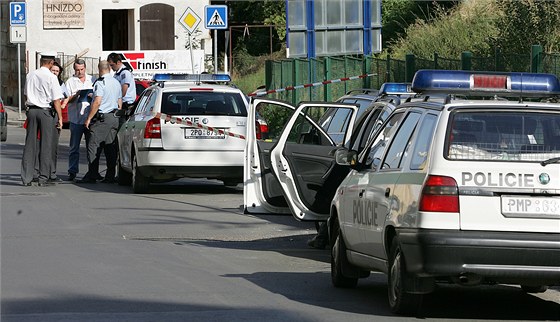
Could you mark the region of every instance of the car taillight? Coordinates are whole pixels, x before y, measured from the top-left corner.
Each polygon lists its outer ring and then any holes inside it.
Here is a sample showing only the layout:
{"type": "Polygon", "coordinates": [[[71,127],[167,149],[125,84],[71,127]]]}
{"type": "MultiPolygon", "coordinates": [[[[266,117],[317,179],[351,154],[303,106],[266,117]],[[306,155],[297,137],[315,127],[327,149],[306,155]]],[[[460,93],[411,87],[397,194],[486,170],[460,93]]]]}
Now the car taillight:
{"type": "Polygon", "coordinates": [[[144,134],[144,138],[149,139],[161,139],[161,123],[159,118],[153,118],[146,122],[146,124],[144,134]]]}
{"type": "Polygon", "coordinates": [[[420,199],[420,203],[419,210],[429,212],[459,212],[459,206],[458,187],[454,178],[445,176],[435,176],[429,175],[422,190],[422,195],[420,199]]]}
{"type": "Polygon", "coordinates": [[[261,140],[269,139],[268,138],[268,124],[263,121],[256,121],[256,139],[261,140]]]}
{"type": "Polygon", "coordinates": [[[0,113],[4,113],[5,111],[4,106],[1,102],[0,104],[0,113]]]}

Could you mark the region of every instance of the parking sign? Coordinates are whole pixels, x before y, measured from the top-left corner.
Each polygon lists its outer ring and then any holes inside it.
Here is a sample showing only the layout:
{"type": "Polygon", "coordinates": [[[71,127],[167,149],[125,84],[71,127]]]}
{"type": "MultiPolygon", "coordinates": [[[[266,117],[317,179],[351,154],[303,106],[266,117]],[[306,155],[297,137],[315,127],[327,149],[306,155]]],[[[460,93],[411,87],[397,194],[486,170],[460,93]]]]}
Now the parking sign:
{"type": "Polygon", "coordinates": [[[26,25],[26,3],[24,2],[11,2],[10,5],[10,25],[13,26],[22,26],[26,25]]]}

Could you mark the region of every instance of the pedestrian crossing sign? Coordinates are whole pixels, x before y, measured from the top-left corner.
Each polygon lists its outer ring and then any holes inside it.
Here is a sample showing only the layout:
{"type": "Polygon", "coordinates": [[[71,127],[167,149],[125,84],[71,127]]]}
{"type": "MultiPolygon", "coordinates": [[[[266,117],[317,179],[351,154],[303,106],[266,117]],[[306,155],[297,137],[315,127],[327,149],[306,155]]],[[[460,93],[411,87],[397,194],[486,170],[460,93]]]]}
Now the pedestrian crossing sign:
{"type": "Polygon", "coordinates": [[[209,5],[205,7],[205,24],[207,29],[228,29],[227,22],[227,5],[209,5]]]}

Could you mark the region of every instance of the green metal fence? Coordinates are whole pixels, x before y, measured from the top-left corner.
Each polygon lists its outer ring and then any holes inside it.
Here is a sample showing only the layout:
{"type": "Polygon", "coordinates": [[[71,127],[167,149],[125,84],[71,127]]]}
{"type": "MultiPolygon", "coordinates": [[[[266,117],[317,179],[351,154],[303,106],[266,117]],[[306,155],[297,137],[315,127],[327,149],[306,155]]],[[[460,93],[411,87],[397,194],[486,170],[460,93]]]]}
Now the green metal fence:
{"type": "Polygon", "coordinates": [[[419,58],[412,55],[406,55],[405,60],[395,59],[389,56],[385,58],[372,56],[351,56],[327,57],[308,59],[296,59],[270,60],[266,62],[266,90],[282,89],[300,85],[317,83],[329,80],[337,80],[342,78],[370,74],[375,74],[369,77],[324,85],[281,91],[269,95],[269,97],[285,100],[296,104],[300,101],[334,101],[352,89],[369,88],[379,89],[384,82],[410,82],[415,72],[420,69],[437,69],[516,72],[539,72],[550,73],[560,76],[560,53],[542,53],[541,45],[534,45],[529,54],[512,54],[506,55],[497,49],[494,56],[488,57],[472,57],[471,52],[464,52],[459,59],[439,57],[435,52],[432,59],[419,58]]]}

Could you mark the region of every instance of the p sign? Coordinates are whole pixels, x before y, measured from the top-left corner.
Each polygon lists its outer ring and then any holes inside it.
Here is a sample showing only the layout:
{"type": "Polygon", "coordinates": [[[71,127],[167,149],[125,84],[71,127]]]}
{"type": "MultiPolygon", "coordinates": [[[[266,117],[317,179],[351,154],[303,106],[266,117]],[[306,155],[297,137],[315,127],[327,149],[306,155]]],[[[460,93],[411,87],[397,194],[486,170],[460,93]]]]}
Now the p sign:
{"type": "Polygon", "coordinates": [[[11,2],[10,5],[10,24],[11,26],[26,25],[26,3],[24,2],[11,2]]]}

